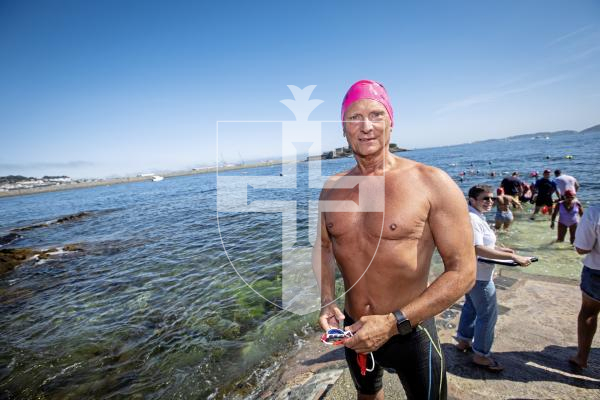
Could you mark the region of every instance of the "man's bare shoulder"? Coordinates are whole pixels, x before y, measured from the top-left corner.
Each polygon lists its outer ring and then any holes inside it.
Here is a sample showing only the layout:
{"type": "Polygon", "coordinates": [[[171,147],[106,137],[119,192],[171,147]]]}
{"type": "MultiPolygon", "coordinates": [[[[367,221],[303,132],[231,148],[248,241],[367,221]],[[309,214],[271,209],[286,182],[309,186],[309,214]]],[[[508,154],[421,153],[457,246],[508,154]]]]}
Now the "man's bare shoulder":
{"type": "Polygon", "coordinates": [[[416,188],[428,198],[430,204],[439,204],[449,201],[460,202],[464,202],[464,195],[454,180],[444,171],[436,167],[409,160],[411,162],[405,164],[405,169],[399,169],[399,178],[404,180],[408,179],[411,183],[412,187],[416,188]]]}
{"type": "Polygon", "coordinates": [[[454,185],[454,181],[441,169],[415,161],[401,158],[398,162],[393,171],[400,176],[407,176],[413,179],[417,179],[421,183],[432,185],[446,185],[451,181],[454,185]]]}
{"type": "Polygon", "coordinates": [[[339,179],[345,176],[349,176],[352,170],[353,169],[349,169],[349,170],[338,173],[329,177],[323,186],[320,197],[323,198],[327,193],[330,189],[334,188],[339,179]]]}

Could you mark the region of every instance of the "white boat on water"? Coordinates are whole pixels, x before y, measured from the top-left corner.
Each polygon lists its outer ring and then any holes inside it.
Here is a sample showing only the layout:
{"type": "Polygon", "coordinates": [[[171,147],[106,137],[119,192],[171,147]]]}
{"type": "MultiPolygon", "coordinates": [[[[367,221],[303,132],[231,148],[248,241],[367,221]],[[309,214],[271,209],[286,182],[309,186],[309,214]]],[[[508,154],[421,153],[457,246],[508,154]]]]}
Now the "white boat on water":
{"type": "Polygon", "coordinates": [[[154,183],[155,182],[163,181],[164,177],[158,175],[154,175],[152,179],[154,183]]]}

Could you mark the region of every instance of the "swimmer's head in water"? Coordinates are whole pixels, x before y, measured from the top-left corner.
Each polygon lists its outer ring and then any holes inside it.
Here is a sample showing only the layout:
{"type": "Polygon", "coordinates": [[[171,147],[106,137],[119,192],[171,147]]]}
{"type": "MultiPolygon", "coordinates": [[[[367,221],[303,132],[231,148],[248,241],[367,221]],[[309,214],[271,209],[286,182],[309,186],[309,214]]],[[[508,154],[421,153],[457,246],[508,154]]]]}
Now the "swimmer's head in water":
{"type": "Polygon", "coordinates": [[[393,110],[387,93],[383,85],[377,82],[369,80],[361,80],[352,85],[347,92],[342,102],[341,115],[342,120],[345,120],[345,112],[351,104],[359,100],[366,99],[370,99],[379,102],[385,107],[391,122],[391,126],[394,126],[393,110]]]}

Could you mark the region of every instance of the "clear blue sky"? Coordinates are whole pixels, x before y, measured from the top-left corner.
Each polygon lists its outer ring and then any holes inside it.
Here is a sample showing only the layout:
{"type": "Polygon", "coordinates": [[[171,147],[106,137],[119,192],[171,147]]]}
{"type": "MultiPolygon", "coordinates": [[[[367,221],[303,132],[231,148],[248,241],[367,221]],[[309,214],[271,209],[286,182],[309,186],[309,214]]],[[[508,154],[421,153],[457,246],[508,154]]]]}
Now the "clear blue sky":
{"type": "MultiPolygon", "coordinates": [[[[527,133],[568,129],[579,130],[600,123],[600,1],[512,1],[368,2],[301,1],[239,2],[60,1],[0,1],[0,174],[65,174],[75,177],[118,175],[215,163],[216,120],[294,120],[293,115],[279,100],[293,98],[286,85],[317,85],[311,97],[325,101],[310,116],[311,120],[338,120],[341,99],[350,83],[365,78],[382,81],[391,96],[397,118],[392,141],[409,148],[428,147],[527,133]]],[[[257,130],[257,125],[229,129],[223,158],[230,162],[280,154],[276,123],[257,130]]],[[[328,127],[328,145],[344,144],[338,125],[328,127]]]]}

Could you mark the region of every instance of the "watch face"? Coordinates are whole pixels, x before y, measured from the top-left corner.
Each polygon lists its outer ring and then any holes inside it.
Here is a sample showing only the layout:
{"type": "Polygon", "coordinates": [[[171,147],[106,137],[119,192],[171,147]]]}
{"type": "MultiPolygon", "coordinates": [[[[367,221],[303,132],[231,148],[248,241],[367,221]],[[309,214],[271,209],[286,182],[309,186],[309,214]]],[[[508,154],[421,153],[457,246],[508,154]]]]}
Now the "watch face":
{"type": "Polygon", "coordinates": [[[398,323],[397,324],[399,334],[404,335],[410,333],[412,330],[412,328],[409,320],[405,319],[404,320],[398,323]]]}
{"type": "Polygon", "coordinates": [[[412,327],[409,320],[399,311],[395,311],[394,314],[396,318],[396,323],[399,334],[404,335],[411,332],[412,331],[412,327]]]}

